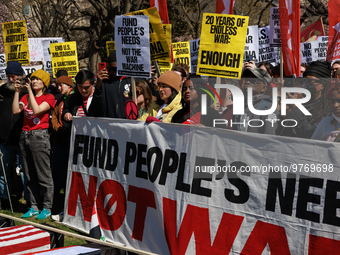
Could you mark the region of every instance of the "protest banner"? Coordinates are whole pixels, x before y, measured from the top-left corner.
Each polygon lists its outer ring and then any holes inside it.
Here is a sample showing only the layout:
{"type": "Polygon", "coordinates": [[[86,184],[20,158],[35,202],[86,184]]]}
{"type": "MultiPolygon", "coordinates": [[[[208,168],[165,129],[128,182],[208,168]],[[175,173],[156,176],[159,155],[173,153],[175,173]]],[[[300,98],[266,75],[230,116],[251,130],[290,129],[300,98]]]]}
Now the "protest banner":
{"type": "Polygon", "coordinates": [[[151,77],[151,73],[149,39],[149,16],[115,16],[115,41],[117,42],[116,46],[117,64],[117,74],[120,76],[125,76],[147,78],[151,77]]]}
{"type": "Polygon", "coordinates": [[[1,80],[7,80],[7,78],[5,70],[7,66],[6,65],[6,55],[4,54],[0,54],[0,74],[1,80]]]}
{"type": "Polygon", "coordinates": [[[2,27],[6,58],[6,61],[17,61],[24,65],[29,64],[30,60],[28,40],[27,33],[26,24],[24,20],[16,21],[2,23],[2,27]]]}
{"type": "Polygon", "coordinates": [[[65,70],[67,71],[69,76],[76,76],[76,75],[79,71],[77,52],[76,41],[59,43],[50,44],[50,45],[53,73],[53,77],[55,77],[56,73],[60,70],[65,70]]]}
{"type": "Polygon", "coordinates": [[[340,219],[337,213],[339,207],[340,173],[340,148],[337,143],[232,131],[212,128],[162,123],[147,125],[142,122],[117,119],[113,120],[83,117],[75,117],[73,121],[66,194],[64,224],[84,231],[89,231],[92,206],[95,198],[100,223],[107,241],[159,254],[229,254],[231,248],[233,254],[336,254],[340,241],[340,219]]]}
{"type": "Polygon", "coordinates": [[[169,58],[170,56],[169,46],[167,42],[166,36],[164,32],[160,17],[158,12],[157,7],[154,7],[143,10],[132,12],[124,15],[148,15],[149,17],[149,30],[150,36],[149,34],[150,42],[150,49],[151,61],[153,61],[159,59],[169,58]]]}
{"type": "Polygon", "coordinates": [[[197,69],[197,74],[210,76],[240,79],[241,75],[243,60],[245,42],[247,31],[249,17],[244,16],[220,14],[204,13],[201,32],[201,38],[199,50],[199,59],[197,69]]]}
{"type": "Polygon", "coordinates": [[[190,41],[190,61],[191,59],[190,66],[190,73],[196,73],[198,60],[199,50],[200,39],[198,39],[190,41]]]}
{"type": "Polygon", "coordinates": [[[112,51],[116,50],[115,41],[107,41],[106,43],[107,57],[109,56],[112,51]]]}
{"type": "Polygon", "coordinates": [[[190,45],[189,41],[185,42],[180,42],[172,43],[173,52],[174,58],[174,65],[182,63],[188,65],[189,69],[190,67],[190,45]]]}
{"type": "Polygon", "coordinates": [[[275,66],[276,65],[275,60],[275,50],[274,48],[270,46],[270,42],[269,38],[270,34],[270,26],[266,26],[258,29],[259,45],[259,62],[268,62],[274,65],[275,66]]]}
{"type": "Polygon", "coordinates": [[[281,47],[281,40],[280,29],[280,25],[279,8],[277,7],[271,7],[270,10],[270,34],[269,39],[270,37],[270,43],[271,47],[281,47]]]}
{"type": "Polygon", "coordinates": [[[328,11],[329,31],[328,35],[329,37],[327,55],[327,61],[331,62],[332,63],[337,60],[340,60],[340,32],[339,34],[340,28],[340,16],[338,15],[339,11],[339,1],[337,0],[329,0],[328,5],[328,11]]]}
{"type": "Polygon", "coordinates": [[[42,69],[43,69],[43,65],[34,65],[30,66],[22,66],[22,67],[24,71],[25,75],[31,74],[37,70],[42,69]]]}
{"type": "Polygon", "coordinates": [[[52,61],[51,57],[50,44],[53,43],[60,43],[65,41],[65,40],[61,38],[59,39],[52,39],[44,40],[42,41],[43,49],[43,56],[44,70],[49,73],[50,73],[51,76],[53,76],[52,61]]]}
{"type": "Polygon", "coordinates": [[[63,38],[61,37],[47,38],[47,37],[45,38],[29,38],[29,47],[30,57],[30,61],[43,61],[44,56],[43,47],[42,41],[47,40],[55,41],[58,40],[57,42],[62,42],[59,40],[63,38]]]}
{"type": "Polygon", "coordinates": [[[253,59],[254,62],[257,63],[259,62],[259,55],[258,57],[259,51],[259,46],[258,31],[258,27],[257,25],[255,26],[248,26],[246,40],[245,48],[244,61],[246,60],[249,55],[251,55],[253,59]]]}

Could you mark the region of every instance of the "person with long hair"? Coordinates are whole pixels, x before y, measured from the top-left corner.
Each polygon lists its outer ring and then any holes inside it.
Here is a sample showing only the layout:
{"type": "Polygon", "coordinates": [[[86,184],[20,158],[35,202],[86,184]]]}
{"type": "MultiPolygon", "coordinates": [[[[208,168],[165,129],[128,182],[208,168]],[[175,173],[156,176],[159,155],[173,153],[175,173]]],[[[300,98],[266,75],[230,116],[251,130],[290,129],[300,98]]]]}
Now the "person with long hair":
{"type": "Polygon", "coordinates": [[[153,100],[152,96],[152,92],[150,88],[146,82],[144,81],[137,81],[136,84],[137,104],[138,109],[139,111],[139,115],[140,117],[144,115],[150,108],[151,104],[153,100]]]}
{"type": "Polygon", "coordinates": [[[207,114],[203,115],[201,114],[202,104],[201,100],[201,96],[207,88],[204,81],[200,76],[193,74],[192,73],[183,85],[182,90],[182,102],[183,108],[175,113],[172,119],[172,123],[179,123],[191,125],[202,126],[207,126],[214,127],[214,120],[222,120],[223,118],[216,110],[210,107],[207,107],[207,114]]]}
{"type": "Polygon", "coordinates": [[[156,101],[152,103],[149,110],[142,116],[138,119],[145,122],[150,123],[154,121],[170,123],[172,118],[176,112],[182,108],[181,101],[181,94],[179,91],[181,81],[180,76],[172,71],[168,71],[162,74],[158,80],[159,96],[156,101]]]}
{"type": "Polygon", "coordinates": [[[51,211],[53,200],[53,185],[52,174],[50,165],[51,155],[50,135],[48,131],[49,125],[49,115],[55,104],[55,100],[53,95],[47,93],[47,89],[50,82],[50,74],[43,70],[38,70],[31,74],[31,79],[23,86],[27,88],[28,93],[19,101],[19,94],[22,88],[19,82],[15,83],[15,92],[12,107],[14,115],[24,111],[24,118],[22,130],[19,143],[22,154],[25,173],[27,180],[27,188],[29,193],[31,206],[27,212],[21,218],[26,218],[38,215],[36,219],[43,219],[47,218],[51,215],[51,211]],[[43,198],[43,210],[39,213],[38,205],[41,194],[43,198]]]}

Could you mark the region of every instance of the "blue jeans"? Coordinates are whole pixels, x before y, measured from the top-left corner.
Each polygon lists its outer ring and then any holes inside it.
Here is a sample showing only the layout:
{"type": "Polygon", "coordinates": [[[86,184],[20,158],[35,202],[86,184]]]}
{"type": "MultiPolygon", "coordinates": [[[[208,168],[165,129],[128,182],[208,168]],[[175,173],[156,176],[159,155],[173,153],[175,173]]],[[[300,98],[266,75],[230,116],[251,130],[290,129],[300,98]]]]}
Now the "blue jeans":
{"type": "Polygon", "coordinates": [[[52,207],[53,199],[53,185],[52,174],[50,165],[51,155],[50,136],[47,129],[42,129],[40,130],[26,131],[22,131],[19,143],[22,154],[26,178],[27,178],[27,188],[29,193],[31,205],[32,209],[38,210],[38,205],[40,201],[40,197],[42,193],[43,205],[44,208],[50,211],[52,207]]]}

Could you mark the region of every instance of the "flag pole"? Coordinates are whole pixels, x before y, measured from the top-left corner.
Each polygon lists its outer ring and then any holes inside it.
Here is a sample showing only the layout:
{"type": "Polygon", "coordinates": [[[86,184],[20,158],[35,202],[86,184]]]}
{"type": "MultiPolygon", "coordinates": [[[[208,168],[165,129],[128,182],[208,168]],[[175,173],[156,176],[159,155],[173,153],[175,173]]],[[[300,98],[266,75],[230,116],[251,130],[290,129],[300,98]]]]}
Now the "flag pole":
{"type": "Polygon", "coordinates": [[[320,18],[322,26],[323,34],[326,35],[324,27],[322,15],[320,18]]]}
{"type": "Polygon", "coordinates": [[[282,50],[282,46],[281,44],[280,55],[280,80],[282,87],[283,85],[283,69],[284,71],[283,62],[283,57],[282,50]]]}

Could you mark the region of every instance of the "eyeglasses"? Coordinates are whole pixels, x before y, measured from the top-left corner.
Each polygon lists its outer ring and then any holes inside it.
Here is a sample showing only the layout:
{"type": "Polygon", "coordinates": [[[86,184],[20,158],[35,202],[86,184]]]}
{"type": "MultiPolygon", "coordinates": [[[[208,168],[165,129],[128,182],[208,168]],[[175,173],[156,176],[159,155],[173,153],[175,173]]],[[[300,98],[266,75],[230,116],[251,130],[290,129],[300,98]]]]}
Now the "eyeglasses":
{"type": "MultiPolygon", "coordinates": [[[[138,96],[143,94],[142,91],[136,90],[136,94],[137,98],[138,96]]],[[[129,92],[129,97],[132,97],[132,91],[129,92]]]]}

